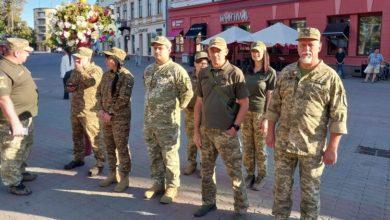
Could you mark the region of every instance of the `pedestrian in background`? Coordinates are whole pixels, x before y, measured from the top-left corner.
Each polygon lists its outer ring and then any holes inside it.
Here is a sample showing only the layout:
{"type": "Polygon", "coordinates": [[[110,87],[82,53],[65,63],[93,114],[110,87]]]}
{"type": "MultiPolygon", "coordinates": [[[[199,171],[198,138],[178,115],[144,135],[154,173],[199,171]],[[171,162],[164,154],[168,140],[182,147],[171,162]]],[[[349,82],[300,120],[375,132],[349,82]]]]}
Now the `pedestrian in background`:
{"type": "Polygon", "coordinates": [[[347,102],[345,90],[342,81],[335,71],[318,58],[322,45],[320,41],[321,34],[317,28],[303,28],[298,30],[298,50],[299,58],[298,62],[293,63],[284,68],[278,78],[276,86],[271,103],[266,114],[268,121],[268,132],[265,144],[274,149],[275,171],[274,200],[272,212],[276,219],[289,219],[292,207],[292,197],[295,169],[299,167],[301,198],[300,209],[301,219],[318,219],[320,211],[320,186],[324,165],[334,165],[337,161],[337,151],[342,134],[347,133],[347,102]],[[327,141],[328,129],[330,133],[328,143],[327,141]],[[275,135],[275,124],[278,124],[275,135]]]}
{"type": "Polygon", "coordinates": [[[379,74],[381,65],[384,60],[382,55],[379,52],[379,48],[375,49],[373,53],[371,53],[368,57],[368,65],[364,71],[366,73],[366,77],[364,81],[363,82],[367,83],[369,79],[369,78],[372,74],[372,81],[370,82],[374,83],[376,78],[377,74],[379,74]]]}
{"type": "Polygon", "coordinates": [[[63,81],[64,91],[63,99],[65,100],[69,99],[69,94],[66,88],[66,84],[68,79],[69,79],[71,74],[74,69],[74,60],[71,53],[71,48],[67,47],[64,50],[64,54],[61,60],[60,73],[61,71],[60,77],[61,77],[63,81]]]}
{"type": "Polygon", "coordinates": [[[249,91],[249,109],[242,124],[243,154],[243,163],[246,169],[247,175],[245,180],[247,187],[257,191],[261,188],[264,183],[265,178],[267,174],[267,154],[264,148],[264,141],[267,131],[267,124],[262,123],[264,117],[263,115],[267,110],[271,100],[273,91],[276,83],[276,72],[270,65],[269,57],[266,46],[263,42],[257,41],[251,45],[251,63],[244,73],[246,84],[249,91]]]}
{"type": "Polygon", "coordinates": [[[71,101],[71,120],[72,128],[73,150],[73,160],[64,166],[64,169],[70,170],[84,165],[84,158],[86,155],[86,149],[84,141],[84,135],[88,139],[92,146],[92,150],[96,159],[96,163],[88,172],[88,176],[94,176],[100,174],[104,168],[105,155],[101,138],[101,130],[98,115],[99,108],[97,100],[99,100],[97,90],[103,74],[103,70],[92,62],[92,56],[93,52],[91,49],[84,47],[80,47],[74,56],[76,57],[75,64],[76,69],[72,73],[70,78],[67,83],[67,87],[69,92],[73,93],[71,101]]]}
{"type": "Polygon", "coordinates": [[[129,187],[129,174],[131,170],[131,155],[129,149],[128,142],[130,129],[131,111],[131,96],[134,85],[134,76],[124,67],[124,63],[126,56],[126,52],[118,48],[114,47],[111,50],[102,52],[106,55],[106,64],[108,71],[104,74],[98,90],[98,103],[100,107],[99,116],[102,123],[104,138],[107,154],[109,169],[109,173],[105,180],[100,181],[99,185],[103,187],[109,186],[113,183],[118,182],[114,189],[115,192],[123,192],[129,187]],[[117,169],[118,165],[118,175],[116,175],[117,169]]]}
{"type": "Polygon", "coordinates": [[[339,47],[337,52],[335,56],[337,64],[337,72],[342,79],[345,79],[344,66],[344,60],[346,56],[346,55],[343,48],[339,47]]]}
{"type": "Polygon", "coordinates": [[[233,219],[245,219],[248,206],[247,194],[244,179],[242,173],[242,156],[240,142],[237,133],[248,109],[249,104],[248,95],[248,91],[246,87],[244,75],[240,69],[230,63],[226,58],[228,54],[228,50],[226,42],[223,38],[217,37],[210,41],[208,49],[209,57],[211,61],[211,66],[200,71],[198,80],[197,91],[197,98],[194,110],[194,142],[197,147],[201,149],[201,169],[202,183],[201,187],[202,195],[202,205],[194,214],[195,217],[200,217],[205,215],[209,212],[217,209],[216,204],[216,195],[217,191],[215,173],[216,158],[220,155],[230,177],[234,194],[234,214],[233,219]]]}
{"type": "Polygon", "coordinates": [[[145,97],[144,132],[146,146],[151,163],[151,175],[154,185],[145,192],[145,196],[148,200],[155,195],[164,192],[160,200],[161,203],[167,204],[171,203],[177,195],[177,191],[180,184],[180,163],[178,150],[180,146],[180,110],[186,108],[192,97],[193,93],[190,78],[186,70],[181,66],[171,60],[169,56],[172,46],[170,41],[165,36],[157,36],[151,44],[156,62],[148,66],[145,70],[144,75],[145,97]]]}
{"type": "MultiPolygon", "coordinates": [[[[194,107],[196,100],[197,95],[194,93],[194,95],[190,102],[185,110],[185,124],[187,140],[187,164],[185,167],[183,174],[188,175],[192,174],[196,170],[197,164],[196,157],[197,159],[198,149],[193,141],[194,127],[194,107]]],[[[200,51],[195,54],[194,71],[190,75],[192,87],[193,91],[197,91],[197,82],[201,69],[209,67],[209,60],[207,52],[203,51],[200,51]]]]}
{"type": "Polygon", "coordinates": [[[141,64],[141,60],[142,56],[141,58],[141,53],[139,48],[137,48],[136,51],[136,66],[140,66],[141,64]]]}
{"type": "Polygon", "coordinates": [[[8,187],[11,193],[17,195],[29,195],[32,191],[22,183],[29,181],[35,180],[37,176],[26,171],[27,161],[30,154],[33,143],[33,117],[37,116],[38,108],[38,90],[30,71],[23,65],[26,61],[29,55],[34,50],[29,45],[28,40],[17,38],[8,38],[6,41],[6,47],[5,56],[0,58],[0,105],[1,109],[0,116],[0,141],[1,163],[1,176],[3,184],[8,187]]]}

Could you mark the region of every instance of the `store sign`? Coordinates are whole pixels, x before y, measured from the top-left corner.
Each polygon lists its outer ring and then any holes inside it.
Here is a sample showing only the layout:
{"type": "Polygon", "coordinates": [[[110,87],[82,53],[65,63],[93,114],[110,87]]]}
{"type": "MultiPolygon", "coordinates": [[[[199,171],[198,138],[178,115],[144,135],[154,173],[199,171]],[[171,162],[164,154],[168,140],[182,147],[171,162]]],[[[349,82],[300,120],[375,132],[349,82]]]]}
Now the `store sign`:
{"type": "Polygon", "coordinates": [[[178,20],[173,20],[172,23],[172,28],[174,28],[181,27],[184,21],[185,20],[182,19],[178,20]]]}
{"type": "Polygon", "coordinates": [[[220,15],[220,22],[223,23],[240,22],[244,22],[249,20],[248,14],[246,10],[241,10],[243,11],[235,12],[225,12],[224,14],[220,15]]]}

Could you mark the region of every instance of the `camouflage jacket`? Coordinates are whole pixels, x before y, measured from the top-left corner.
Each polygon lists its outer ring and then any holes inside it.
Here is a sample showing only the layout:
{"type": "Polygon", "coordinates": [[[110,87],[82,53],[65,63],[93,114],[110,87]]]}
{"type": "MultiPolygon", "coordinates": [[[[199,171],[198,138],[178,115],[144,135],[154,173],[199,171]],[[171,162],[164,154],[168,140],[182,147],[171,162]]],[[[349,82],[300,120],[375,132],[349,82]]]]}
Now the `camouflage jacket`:
{"type": "Polygon", "coordinates": [[[76,86],[76,91],[73,92],[71,103],[71,113],[76,116],[83,117],[92,112],[96,113],[99,109],[97,101],[99,99],[97,91],[99,85],[102,77],[103,72],[101,68],[93,63],[87,68],[83,71],[74,70],[69,79],[67,83],[76,86]]]}
{"type": "Polygon", "coordinates": [[[132,91],[134,84],[134,77],[127,69],[122,67],[119,72],[115,73],[113,71],[109,71],[103,74],[102,80],[98,91],[99,103],[100,108],[105,111],[112,115],[130,116],[131,112],[131,97],[132,91]]]}
{"type": "Polygon", "coordinates": [[[180,109],[185,109],[193,96],[193,92],[190,78],[186,70],[178,64],[170,60],[168,62],[162,65],[152,64],[145,69],[144,75],[145,97],[145,123],[152,124],[160,123],[169,125],[173,124],[180,125],[180,109]]]}
{"type": "Polygon", "coordinates": [[[297,63],[291,64],[283,69],[278,79],[271,103],[265,117],[272,121],[279,123],[276,132],[276,150],[279,150],[300,155],[321,155],[325,147],[328,128],[331,133],[339,133],[343,134],[347,133],[347,104],[346,93],[341,80],[335,71],[330,67],[321,61],[318,66],[306,75],[302,77],[297,63]]]}

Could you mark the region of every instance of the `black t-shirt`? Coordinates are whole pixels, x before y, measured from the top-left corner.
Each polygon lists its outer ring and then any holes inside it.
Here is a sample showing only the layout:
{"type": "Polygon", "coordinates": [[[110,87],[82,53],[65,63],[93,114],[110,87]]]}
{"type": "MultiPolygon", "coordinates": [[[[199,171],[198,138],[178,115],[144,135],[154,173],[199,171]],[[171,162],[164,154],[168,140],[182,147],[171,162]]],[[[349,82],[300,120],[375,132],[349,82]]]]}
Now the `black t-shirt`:
{"type": "Polygon", "coordinates": [[[336,57],[337,62],[341,64],[345,63],[344,62],[344,59],[346,55],[345,54],[344,52],[338,53],[340,52],[337,52],[335,57],[336,57]]]}

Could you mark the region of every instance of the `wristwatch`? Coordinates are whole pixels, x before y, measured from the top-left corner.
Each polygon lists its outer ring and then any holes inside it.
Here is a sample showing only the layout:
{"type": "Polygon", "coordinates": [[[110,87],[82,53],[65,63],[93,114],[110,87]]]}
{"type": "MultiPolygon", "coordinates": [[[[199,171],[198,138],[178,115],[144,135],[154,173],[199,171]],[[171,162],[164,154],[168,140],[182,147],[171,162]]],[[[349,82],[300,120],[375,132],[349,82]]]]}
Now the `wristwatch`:
{"type": "Polygon", "coordinates": [[[239,125],[233,123],[230,127],[231,129],[232,127],[237,131],[239,131],[240,127],[239,125]]]}

